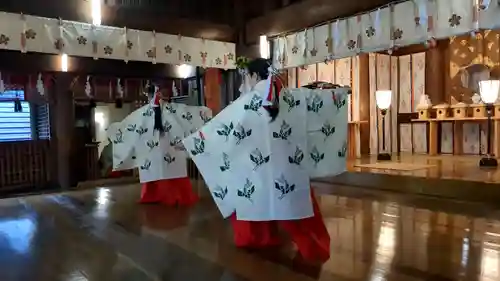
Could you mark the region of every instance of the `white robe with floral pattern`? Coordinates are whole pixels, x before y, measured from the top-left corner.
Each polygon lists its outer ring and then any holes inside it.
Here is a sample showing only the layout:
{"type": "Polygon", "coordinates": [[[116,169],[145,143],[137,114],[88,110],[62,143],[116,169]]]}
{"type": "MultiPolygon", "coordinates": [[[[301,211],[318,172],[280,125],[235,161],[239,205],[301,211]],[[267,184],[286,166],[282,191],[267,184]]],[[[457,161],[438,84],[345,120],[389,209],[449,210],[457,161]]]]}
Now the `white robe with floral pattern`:
{"type": "Polygon", "coordinates": [[[310,194],[310,177],[334,176],[345,171],[346,167],[347,127],[347,95],[349,88],[342,88],[331,90],[313,90],[301,88],[284,90],[280,97],[280,112],[275,121],[271,123],[267,112],[262,106],[262,98],[266,95],[257,91],[246,93],[228,106],[198,131],[184,140],[184,145],[203,176],[223,216],[227,217],[236,211],[237,219],[251,221],[292,220],[314,216],[310,194]]]}
{"type": "Polygon", "coordinates": [[[182,139],[197,130],[211,118],[211,110],[205,107],[190,106],[182,104],[162,102],[162,119],[164,130],[163,136],[154,129],[154,112],[152,106],[148,104],[136,110],[120,122],[108,130],[108,136],[113,143],[113,170],[120,170],[138,168],[141,183],[167,179],[187,177],[187,155],[182,144],[182,139]]]}

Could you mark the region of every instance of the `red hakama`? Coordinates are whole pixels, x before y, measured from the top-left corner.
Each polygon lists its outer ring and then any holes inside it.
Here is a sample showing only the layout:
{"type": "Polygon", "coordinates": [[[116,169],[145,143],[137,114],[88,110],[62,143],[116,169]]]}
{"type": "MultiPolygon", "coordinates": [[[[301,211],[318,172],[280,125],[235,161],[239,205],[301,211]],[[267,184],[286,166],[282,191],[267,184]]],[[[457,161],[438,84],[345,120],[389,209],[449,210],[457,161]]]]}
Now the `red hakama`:
{"type": "Polygon", "coordinates": [[[234,237],[236,246],[241,247],[257,248],[275,246],[281,243],[278,231],[278,227],[284,230],[290,235],[291,239],[296,245],[300,254],[305,260],[312,261],[326,262],[330,256],[330,237],[325,225],[317,202],[311,188],[311,195],[314,212],[314,216],[308,218],[296,220],[276,221],[245,221],[237,220],[234,213],[230,218],[234,233],[234,237]]]}
{"type": "Polygon", "coordinates": [[[150,203],[158,203],[170,206],[193,206],[198,200],[198,196],[192,189],[191,180],[187,177],[182,178],[167,179],[149,182],[142,184],[141,198],[139,203],[149,204],[150,203]]]}
{"type": "Polygon", "coordinates": [[[112,171],[109,173],[109,177],[112,178],[118,178],[122,177],[122,171],[112,171]]]}

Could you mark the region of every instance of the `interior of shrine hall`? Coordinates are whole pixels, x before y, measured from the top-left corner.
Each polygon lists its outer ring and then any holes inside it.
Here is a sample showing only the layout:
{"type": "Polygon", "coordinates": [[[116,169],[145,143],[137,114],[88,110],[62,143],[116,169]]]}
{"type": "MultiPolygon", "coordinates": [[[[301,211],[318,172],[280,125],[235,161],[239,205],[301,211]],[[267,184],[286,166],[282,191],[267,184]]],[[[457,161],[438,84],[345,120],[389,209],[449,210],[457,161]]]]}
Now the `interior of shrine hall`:
{"type": "Polygon", "coordinates": [[[119,281],[200,280],[207,281],[406,280],[500,280],[500,170],[497,163],[500,152],[500,95],[500,68],[500,0],[369,0],[347,1],[311,0],[100,0],[43,1],[0,1],[0,281],[119,281]],[[215,116],[241,96],[242,72],[237,63],[240,58],[266,58],[271,62],[273,71],[287,89],[300,88],[319,81],[349,87],[347,127],[347,155],[345,172],[331,177],[311,178],[311,185],[330,238],[330,259],[321,264],[304,261],[289,235],[280,229],[279,236],[286,242],[278,247],[252,249],[235,247],[231,220],[223,218],[201,173],[191,159],[187,159],[187,175],[200,202],[191,207],[138,204],[142,195],[138,167],[118,172],[102,164],[110,145],[107,129],[151,101],[145,93],[152,82],[168,102],[209,108],[215,116]]]}

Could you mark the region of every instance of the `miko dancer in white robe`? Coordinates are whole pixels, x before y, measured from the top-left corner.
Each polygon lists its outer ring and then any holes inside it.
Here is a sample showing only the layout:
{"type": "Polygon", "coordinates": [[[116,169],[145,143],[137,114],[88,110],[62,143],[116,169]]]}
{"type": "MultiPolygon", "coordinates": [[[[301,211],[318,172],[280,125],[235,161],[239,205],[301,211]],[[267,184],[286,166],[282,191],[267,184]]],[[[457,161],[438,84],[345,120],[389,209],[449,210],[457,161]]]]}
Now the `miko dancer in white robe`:
{"type": "Polygon", "coordinates": [[[197,132],[184,140],[184,144],[204,178],[223,216],[231,218],[236,246],[242,247],[267,247],[277,245],[282,242],[278,234],[278,228],[285,230],[297,246],[301,256],[307,260],[324,262],[330,258],[330,239],[310,185],[311,170],[318,169],[322,162],[337,163],[329,175],[333,175],[345,170],[344,150],[347,131],[347,113],[332,94],[320,96],[307,89],[298,89],[309,92],[310,96],[298,93],[291,94],[285,93],[284,97],[278,97],[280,85],[270,77],[268,60],[258,59],[249,63],[247,70],[252,90],[243,94],[197,132]],[[327,153],[328,149],[322,150],[320,146],[330,142],[330,138],[335,132],[331,125],[323,122],[314,127],[312,140],[319,139],[318,143],[310,142],[307,116],[309,111],[316,115],[318,120],[322,106],[325,111],[332,110],[329,115],[334,116],[338,111],[346,116],[339,119],[338,138],[335,145],[329,145],[332,156],[329,162],[327,153]]]}
{"type": "Polygon", "coordinates": [[[197,202],[198,196],[193,192],[191,182],[187,174],[187,155],[182,144],[182,139],[203,125],[211,116],[211,110],[205,107],[191,106],[163,101],[158,87],[150,84],[147,88],[147,92],[150,103],[133,112],[121,122],[118,128],[114,128],[115,133],[109,131],[110,137],[113,142],[113,161],[114,171],[132,167],[138,168],[142,189],[140,203],[158,203],[168,205],[174,205],[191,206],[197,202]]]}

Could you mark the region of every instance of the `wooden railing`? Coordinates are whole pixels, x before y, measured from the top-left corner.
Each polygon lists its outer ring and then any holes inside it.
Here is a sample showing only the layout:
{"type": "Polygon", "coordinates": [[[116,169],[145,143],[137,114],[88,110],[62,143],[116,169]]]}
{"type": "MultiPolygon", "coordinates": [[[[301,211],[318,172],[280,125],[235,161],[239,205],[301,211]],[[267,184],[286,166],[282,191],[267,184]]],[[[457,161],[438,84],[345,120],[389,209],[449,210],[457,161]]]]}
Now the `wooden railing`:
{"type": "MultiPolygon", "coordinates": [[[[0,192],[28,188],[35,190],[47,186],[51,181],[50,177],[49,152],[49,140],[41,140],[39,141],[33,141],[11,142],[0,143],[0,192]]],[[[86,181],[99,179],[100,177],[97,159],[97,146],[93,145],[89,145],[84,148],[84,155],[81,168],[79,171],[85,177],[80,180],[86,181]]],[[[202,180],[201,176],[198,171],[195,164],[190,160],[188,162],[188,177],[194,180],[202,180]]]]}
{"type": "Polygon", "coordinates": [[[42,140],[39,141],[5,142],[0,144],[0,191],[26,187],[41,187],[47,185],[50,180],[50,175],[48,167],[48,162],[49,140],[42,140]]]}

